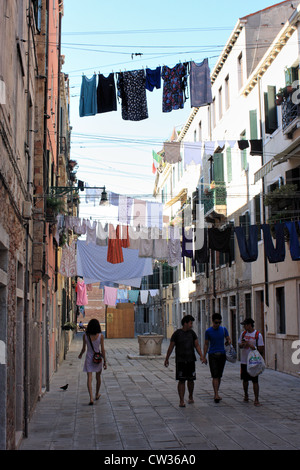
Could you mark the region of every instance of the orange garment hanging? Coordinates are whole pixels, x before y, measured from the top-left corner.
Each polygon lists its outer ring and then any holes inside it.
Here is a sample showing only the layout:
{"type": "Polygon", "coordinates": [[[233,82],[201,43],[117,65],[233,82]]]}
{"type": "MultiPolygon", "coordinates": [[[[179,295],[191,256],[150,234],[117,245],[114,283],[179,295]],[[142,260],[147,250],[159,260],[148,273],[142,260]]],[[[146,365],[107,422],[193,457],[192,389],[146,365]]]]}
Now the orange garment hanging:
{"type": "Polygon", "coordinates": [[[124,248],[128,248],[130,246],[130,242],[129,235],[128,225],[126,226],[123,225],[122,227],[122,231],[121,246],[124,248]]]}
{"type": "Polygon", "coordinates": [[[115,230],[113,225],[109,223],[109,234],[108,243],[107,258],[107,262],[109,262],[113,264],[116,264],[124,262],[123,254],[122,249],[122,241],[120,237],[120,226],[117,226],[116,230],[115,230]]]}

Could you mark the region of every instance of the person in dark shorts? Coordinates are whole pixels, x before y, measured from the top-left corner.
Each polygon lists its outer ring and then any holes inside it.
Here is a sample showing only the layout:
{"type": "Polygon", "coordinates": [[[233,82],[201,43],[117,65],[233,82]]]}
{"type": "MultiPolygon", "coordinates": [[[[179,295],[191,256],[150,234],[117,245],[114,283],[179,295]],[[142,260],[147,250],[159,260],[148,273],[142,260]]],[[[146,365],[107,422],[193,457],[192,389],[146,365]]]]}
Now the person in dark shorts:
{"type": "Polygon", "coordinates": [[[231,344],[231,340],[226,328],[221,326],[222,320],[222,316],[218,313],[214,313],[212,316],[212,326],[206,330],[205,334],[204,357],[207,364],[206,355],[208,351],[209,365],[212,378],[212,382],[214,393],[214,399],[215,403],[219,403],[222,398],[219,395],[219,390],[226,360],[226,356],[224,343],[231,344]]]}
{"type": "Polygon", "coordinates": [[[183,317],[181,322],[182,328],[175,331],[170,340],[170,344],[166,356],[164,365],[168,368],[169,362],[169,358],[175,346],[176,376],[176,380],[178,380],[179,407],[185,407],[184,397],[185,393],[185,383],[186,381],[189,395],[188,404],[194,403],[193,393],[194,389],[194,382],[196,378],[195,365],[196,358],[195,351],[195,348],[202,361],[204,360],[197,336],[193,329],[193,325],[194,317],[190,315],[187,315],[183,317]]]}
{"type": "Polygon", "coordinates": [[[264,344],[262,335],[258,331],[254,329],[254,320],[251,318],[247,318],[240,324],[244,326],[244,331],[240,336],[238,342],[241,353],[240,359],[241,363],[241,375],[240,377],[243,382],[244,398],[244,403],[249,401],[248,391],[249,381],[252,381],[255,400],[254,401],[254,406],[260,406],[259,397],[259,391],[258,376],[254,377],[250,376],[247,371],[247,360],[250,350],[257,348],[260,353],[263,354],[264,348],[264,344]]]}

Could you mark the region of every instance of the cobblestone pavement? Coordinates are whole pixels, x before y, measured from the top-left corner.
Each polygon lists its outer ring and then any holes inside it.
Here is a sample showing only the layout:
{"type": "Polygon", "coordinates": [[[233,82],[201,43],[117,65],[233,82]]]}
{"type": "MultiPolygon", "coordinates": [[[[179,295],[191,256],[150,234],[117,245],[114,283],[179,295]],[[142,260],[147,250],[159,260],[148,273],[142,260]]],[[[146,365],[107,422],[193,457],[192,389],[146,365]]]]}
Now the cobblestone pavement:
{"type": "Polygon", "coordinates": [[[196,366],[197,378],[195,385],[194,404],[186,404],[186,408],[180,408],[175,377],[174,352],[171,357],[169,369],[164,367],[164,358],[169,342],[164,340],[162,346],[162,355],[154,359],[139,358],[138,339],[105,339],[108,367],[102,374],[101,398],[90,407],[86,383],[86,374],[82,372],[84,357],[79,361],[78,356],[82,342],[82,334],[78,333],[70,346],[66,359],[52,378],[49,391],[39,400],[29,426],[29,436],[22,441],[20,450],[93,450],[114,451],[153,450],[160,451],[235,450],[300,450],[300,378],[266,369],[260,377],[260,391],[261,407],[254,407],[252,385],[249,386],[250,403],[243,403],[242,383],[239,378],[239,363],[226,365],[220,391],[223,400],[218,404],[214,403],[209,368],[197,360],[196,366]],[[65,392],[59,388],[67,382],[69,386],[65,392]]]}

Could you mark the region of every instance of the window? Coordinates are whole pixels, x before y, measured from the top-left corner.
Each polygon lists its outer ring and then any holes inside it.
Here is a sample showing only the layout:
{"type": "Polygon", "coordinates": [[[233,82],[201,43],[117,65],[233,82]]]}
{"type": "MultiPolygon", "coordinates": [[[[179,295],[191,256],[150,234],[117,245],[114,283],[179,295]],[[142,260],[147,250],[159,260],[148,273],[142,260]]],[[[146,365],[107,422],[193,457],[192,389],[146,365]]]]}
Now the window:
{"type": "Polygon", "coordinates": [[[227,110],[230,106],[230,97],[229,80],[229,75],[227,75],[225,79],[225,109],[227,110]]]}
{"type": "Polygon", "coordinates": [[[212,107],[212,127],[214,128],[216,125],[216,102],[215,98],[213,98],[212,107]]]}
{"type": "Polygon", "coordinates": [[[231,147],[229,147],[226,149],[227,165],[227,181],[229,184],[232,180],[232,168],[231,151],[231,147]]]}
{"type": "Polygon", "coordinates": [[[277,333],[280,334],[284,334],[286,333],[285,314],[285,298],[284,287],[279,287],[277,288],[276,289],[276,307],[277,327],[277,333]]]}
{"type": "MultiPolygon", "coordinates": [[[[242,170],[246,170],[247,168],[247,150],[245,149],[240,151],[241,163],[241,168],[242,170]]],[[[245,140],[246,138],[246,131],[243,131],[240,135],[240,140],[245,140]]]]}
{"type": "Polygon", "coordinates": [[[245,296],[245,317],[247,318],[251,318],[251,293],[246,293],[245,296]]]}
{"type": "Polygon", "coordinates": [[[252,140],[258,139],[257,122],[257,110],[255,109],[256,110],[251,110],[249,111],[250,129],[250,139],[254,139],[252,140]]]}
{"type": "Polygon", "coordinates": [[[238,69],[238,89],[242,89],[241,88],[243,85],[243,80],[244,82],[243,75],[243,59],[242,52],[238,57],[237,67],[238,69]]]}
{"type": "Polygon", "coordinates": [[[277,111],[276,100],[276,87],[274,86],[268,86],[267,90],[268,91],[264,93],[265,115],[265,132],[268,134],[272,134],[278,127],[277,111]]]}
{"type": "Polygon", "coordinates": [[[219,119],[221,119],[223,114],[223,110],[222,95],[222,85],[219,89],[219,119]]]}
{"type": "MultiPolygon", "coordinates": [[[[261,223],[261,205],[260,201],[261,195],[259,194],[255,196],[254,201],[255,219],[255,224],[260,225],[261,223]]],[[[258,233],[258,240],[261,240],[261,231],[259,228],[258,233]]]]}

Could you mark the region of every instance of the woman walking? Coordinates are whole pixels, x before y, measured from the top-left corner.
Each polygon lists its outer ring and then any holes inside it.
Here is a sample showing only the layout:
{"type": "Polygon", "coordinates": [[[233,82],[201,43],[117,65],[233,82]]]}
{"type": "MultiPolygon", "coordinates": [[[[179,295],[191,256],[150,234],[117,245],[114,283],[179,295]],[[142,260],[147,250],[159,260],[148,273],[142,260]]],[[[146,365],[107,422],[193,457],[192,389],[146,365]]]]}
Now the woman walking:
{"type": "Polygon", "coordinates": [[[89,405],[93,405],[92,382],[92,373],[95,372],[96,374],[96,393],[95,398],[97,401],[100,397],[101,376],[102,368],[107,369],[105,352],[104,345],[104,339],[99,322],[96,318],[89,321],[85,334],[83,336],[83,344],[82,349],[78,357],[81,358],[87,348],[87,352],[84,364],[83,371],[87,373],[87,386],[90,398],[89,405]],[[94,352],[101,352],[102,356],[101,362],[97,363],[93,362],[94,352]]]}

